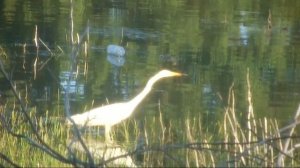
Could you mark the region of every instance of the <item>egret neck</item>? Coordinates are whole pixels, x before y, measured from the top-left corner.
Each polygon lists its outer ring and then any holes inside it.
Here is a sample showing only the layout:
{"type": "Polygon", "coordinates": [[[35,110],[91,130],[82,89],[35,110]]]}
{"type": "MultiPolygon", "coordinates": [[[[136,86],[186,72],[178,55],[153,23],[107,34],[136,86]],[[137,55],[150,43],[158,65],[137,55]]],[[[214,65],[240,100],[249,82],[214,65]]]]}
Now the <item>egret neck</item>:
{"type": "Polygon", "coordinates": [[[161,74],[157,74],[151,78],[150,79],[147,83],[145,87],[142,91],[142,92],[138,94],[138,95],[128,102],[129,105],[130,103],[130,107],[136,108],[143,100],[149,93],[151,90],[151,89],[155,82],[162,78],[160,75],[161,74]]]}

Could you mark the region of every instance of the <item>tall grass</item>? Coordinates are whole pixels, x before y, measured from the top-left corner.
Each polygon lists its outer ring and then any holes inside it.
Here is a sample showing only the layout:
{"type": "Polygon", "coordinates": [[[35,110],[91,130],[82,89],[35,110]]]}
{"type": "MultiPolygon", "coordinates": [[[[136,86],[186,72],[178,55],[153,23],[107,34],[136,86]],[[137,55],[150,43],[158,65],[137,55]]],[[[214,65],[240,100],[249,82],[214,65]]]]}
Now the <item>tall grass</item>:
{"type": "MultiPolygon", "coordinates": [[[[284,157],[283,166],[299,166],[299,162],[297,147],[300,140],[293,135],[285,137],[279,128],[276,119],[257,118],[253,115],[248,122],[237,118],[234,103],[239,103],[234,101],[234,92],[231,88],[229,104],[225,109],[224,116],[216,125],[218,128],[218,134],[213,134],[202,128],[201,116],[190,118],[171,120],[166,123],[161,114],[155,117],[149,117],[137,120],[132,119],[114,127],[112,132],[114,141],[114,144],[105,144],[102,136],[91,134],[87,130],[83,137],[88,147],[95,159],[95,163],[100,165],[104,161],[122,155],[128,160],[130,156],[135,165],[146,166],[187,166],[191,167],[216,166],[233,166],[237,167],[242,166],[264,166],[271,167],[276,166],[276,161],[283,151],[284,144],[288,138],[290,142],[288,149],[294,150],[284,157]],[[111,155],[111,158],[102,156],[99,152],[107,153],[111,146],[115,148],[111,150],[121,149],[123,153],[111,155]],[[96,145],[102,145],[102,150],[96,145]],[[142,128],[139,123],[144,123],[142,128]]],[[[35,147],[30,141],[25,138],[14,136],[4,128],[10,127],[13,132],[34,139],[31,128],[17,111],[5,111],[9,109],[4,109],[5,113],[11,113],[10,118],[6,118],[6,122],[3,121],[0,129],[2,135],[1,140],[0,151],[21,166],[69,166],[49,156],[46,152],[35,147]]],[[[30,116],[36,125],[37,129],[45,142],[55,150],[61,154],[70,158],[70,152],[68,148],[69,143],[73,141],[68,127],[62,122],[48,115],[41,117],[36,117],[36,112],[34,108],[30,111],[30,116]]],[[[87,159],[84,152],[74,150],[72,154],[83,161],[87,159]]],[[[1,165],[9,166],[4,160],[1,165]]]]}
{"type": "MultiPolygon", "coordinates": [[[[22,116],[20,112],[14,111],[8,111],[11,113],[11,117],[4,118],[2,112],[2,120],[0,128],[2,136],[0,138],[1,142],[0,149],[1,153],[5,154],[9,158],[10,158],[16,163],[21,166],[37,167],[38,166],[67,166],[56,159],[49,156],[46,152],[35,147],[34,142],[36,139],[29,125],[26,121],[22,116]]],[[[53,123],[45,122],[45,118],[50,117],[48,116],[36,118],[35,115],[35,109],[30,110],[30,115],[36,125],[38,132],[41,136],[44,141],[55,150],[64,155],[66,151],[65,140],[68,136],[63,123],[57,122],[53,123]]],[[[1,163],[5,166],[10,166],[5,164],[5,162],[1,163]]]]}

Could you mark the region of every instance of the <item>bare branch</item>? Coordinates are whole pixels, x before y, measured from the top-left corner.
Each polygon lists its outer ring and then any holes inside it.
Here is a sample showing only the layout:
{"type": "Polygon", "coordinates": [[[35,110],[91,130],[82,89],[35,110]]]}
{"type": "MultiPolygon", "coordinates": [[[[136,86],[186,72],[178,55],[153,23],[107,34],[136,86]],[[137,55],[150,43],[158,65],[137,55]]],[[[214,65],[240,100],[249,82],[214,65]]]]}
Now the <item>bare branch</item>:
{"type": "MultiPolygon", "coordinates": [[[[16,167],[22,167],[16,164],[18,163],[15,163],[9,158],[4,154],[0,152],[0,159],[1,159],[8,163],[9,164],[11,165],[9,166],[16,167]]],[[[6,167],[1,165],[0,165],[0,167],[6,167]]]]}
{"type": "Polygon", "coordinates": [[[2,73],[6,79],[9,83],[12,91],[13,91],[14,94],[21,107],[21,111],[23,115],[24,115],[26,120],[29,124],[32,131],[36,138],[37,138],[38,142],[35,141],[23,135],[19,135],[14,133],[8,128],[7,129],[9,132],[10,133],[14,136],[25,139],[28,142],[34,145],[40,149],[47,153],[51,156],[55,158],[59,158],[60,161],[67,163],[71,163],[70,161],[57,152],[44,142],[42,138],[39,134],[37,129],[35,125],[32,121],[29,115],[28,115],[26,107],[18,94],[14,86],[12,81],[10,80],[6,71],[5,70],[1,58],[0,60],[0,68],[2,73]]]}

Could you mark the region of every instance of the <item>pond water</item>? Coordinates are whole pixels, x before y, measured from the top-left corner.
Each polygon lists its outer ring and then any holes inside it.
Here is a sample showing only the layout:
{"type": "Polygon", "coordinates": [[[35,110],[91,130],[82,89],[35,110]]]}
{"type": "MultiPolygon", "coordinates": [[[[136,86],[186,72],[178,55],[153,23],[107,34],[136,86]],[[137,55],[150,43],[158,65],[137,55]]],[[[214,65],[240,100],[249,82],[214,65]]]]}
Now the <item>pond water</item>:
{"type": "MultiPolygon", "coordinates": [[[[186,73],[186,77],[165,79],[155,85],[152,92],[142,104],[135,113],[135,117],[148,116],[159,116],[160,110],[165,118],[177,120],[192,116],[201,116],[203,120],[203,126],[207,126],[217,119],[223,112],[228,103],[229,90],[232,85],[235,93],[236,109],[242,120],[248,109],[247,96],[247,73],[249,69],[250,80],[255,116],[260,117],[278,118],[284,124],[293,116],[299,103],[300,97],[300,1],[293,0],[289,1],[261,1],[233,0],[229,1],[215,0],[211,1],[197,0],[152,1],[144,0],[135,1],[115,0],[94,1],[90,0],[65,1],[51,0],[38,1],[28,0],[18,1],[4,0],[0,2],[0,56],[12,80],[16,82],[17,87],[31,107],[36,107],[42,116],[47,110],[52,115],[65,116],[63,105],[63,88],[69,88],[72,113],[79,113],[87,109],[109,103],[129,100],[137,94],[145,85],[148,79],[160,70],[165,69],[186,73]],[[74,42],[83,37],[83,42],[79,47],[79,52],[75,60],[76,64],[74,72],[70,73],[72,49],[72,31],[74,42]],[[108,45],[120,45],[124,47],[125,55],[108,54],[107,49],[108,45]],[[39,35],[38,50],[34,41],[35,34],[39,35]],[[71,77],[70,83],[65,82],[71,77]]],[[[0,89],[2,97],[7,96],[5,101],[13,102],[12,94],[4,77],[0,74],[0,89]]]]}

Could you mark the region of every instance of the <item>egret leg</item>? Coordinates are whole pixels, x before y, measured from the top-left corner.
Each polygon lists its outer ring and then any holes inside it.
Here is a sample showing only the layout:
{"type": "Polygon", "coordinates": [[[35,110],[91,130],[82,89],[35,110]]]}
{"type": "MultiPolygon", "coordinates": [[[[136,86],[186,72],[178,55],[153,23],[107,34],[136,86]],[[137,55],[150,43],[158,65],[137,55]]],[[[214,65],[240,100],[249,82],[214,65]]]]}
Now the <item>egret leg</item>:
{"type": "Polygon", "coordinates": [[[112,142],[112,139],[110,134],[111,128],[111,126],[107,125],[105,125],[105,141],[108,142],[112,142]]]}

